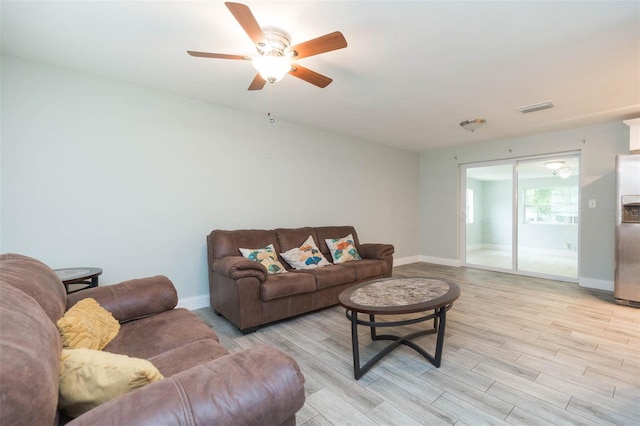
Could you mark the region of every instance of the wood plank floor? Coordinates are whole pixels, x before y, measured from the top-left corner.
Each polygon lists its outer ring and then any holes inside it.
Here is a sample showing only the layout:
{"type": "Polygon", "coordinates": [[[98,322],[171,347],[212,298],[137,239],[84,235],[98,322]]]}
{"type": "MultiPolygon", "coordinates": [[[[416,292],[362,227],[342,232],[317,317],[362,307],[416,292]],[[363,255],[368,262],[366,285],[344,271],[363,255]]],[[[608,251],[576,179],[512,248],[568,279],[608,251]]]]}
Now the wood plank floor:
{"type": "MultiPolygon", "coordinates": [[[[353,377],[350,325],[342,308],[337,306],[270,325],[244,336],[231,324],[208,308],[194,311],[215,330],[224,346],[234,353],[260,342],[276,346],[297,360],[305,376],[306,403],[297,415],[298,425],[476,425],[480,424],[547,425],[640,425],[640,309],[615,305],[612,293],[581,288],[575,284],[465,268],[456,268],[423,263],[394,267],[394,276],[447,277],[460,285],[463,292],[447,315],[446,335],[442,365],[438,370],[411,349],[404,346],[395,350],[357,381],[353,377]]],[[[360,331],[361,361],[365,361],[389,342],[371,342],[367,328],[360,331]]],[[[435,335],[419,338],[418,343],[433,351],[435,335]]],[[[403,332],[421,325],[405,326],[403,332]]]]}

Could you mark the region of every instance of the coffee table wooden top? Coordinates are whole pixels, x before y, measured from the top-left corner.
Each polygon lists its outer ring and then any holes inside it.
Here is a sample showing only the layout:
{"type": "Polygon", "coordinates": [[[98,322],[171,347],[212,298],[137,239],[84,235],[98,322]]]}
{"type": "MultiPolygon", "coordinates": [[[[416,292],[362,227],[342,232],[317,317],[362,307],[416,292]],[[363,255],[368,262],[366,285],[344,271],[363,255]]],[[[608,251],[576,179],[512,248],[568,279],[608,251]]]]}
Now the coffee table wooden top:
{"type": "Polygon", "coordinates": [[[339,296],[339,303],[347,309],[359,312],[373,314],[399,314],[421,312],[434,309],[448,305],[460,296],[460,289],[457,284],[447,279],[423,277],[415,278],[396,278],[392,277],[363,283],[345,290],[339,296]]]}

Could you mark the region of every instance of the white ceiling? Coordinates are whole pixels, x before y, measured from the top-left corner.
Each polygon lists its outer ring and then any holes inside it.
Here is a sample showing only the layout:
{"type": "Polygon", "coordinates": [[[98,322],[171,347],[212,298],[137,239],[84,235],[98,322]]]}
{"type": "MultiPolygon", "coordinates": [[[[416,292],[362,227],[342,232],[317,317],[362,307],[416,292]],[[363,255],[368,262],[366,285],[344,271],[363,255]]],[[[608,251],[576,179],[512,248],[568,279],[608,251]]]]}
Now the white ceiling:
{"type": "MultiPolygon", "coordinates": [[[[419,152],[432,149],[640,117],[640,1],[353,1],[315,1],[277,2],[253,0],[247,3],[261,26],[277,26],[291,33],[293,45],[339,29],[348,41],[348,48],[299,60],[300,64],[335,80],[323,90],[290,76],[271,86],[271,111],[274,118],[419,152]],[[516,111],[515,107],[549,100],[556,105],[554,109],[525,114],[516,111]],[[460,121],[484,117],[488,123],[472,134],[460,128],[460,121]]],[[[4,53],[190,97],[241,110],[267,115],[269,90],[246,91],[255,74],[249,62],[190,57],[185,50],[254,55],[255,47],[223,3],[216,1],[1,1],[1,46],[4,53]]]]}

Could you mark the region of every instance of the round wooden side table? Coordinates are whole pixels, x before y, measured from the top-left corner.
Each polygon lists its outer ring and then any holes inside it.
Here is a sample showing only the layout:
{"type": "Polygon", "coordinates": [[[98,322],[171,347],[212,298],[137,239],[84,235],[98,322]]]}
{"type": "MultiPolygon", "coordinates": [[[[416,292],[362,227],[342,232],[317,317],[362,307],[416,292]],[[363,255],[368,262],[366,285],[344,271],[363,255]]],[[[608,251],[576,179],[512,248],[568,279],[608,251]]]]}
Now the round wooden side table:
{"type": "Polygon", "coordinates": [[[97,287],[99,285],[98,280],[99,275],[104,271],[100,268],[92,267],[77,267],[75,268],[68,268],[56,269],[54,270],[64,285],[66,290],[66,293],[69,294],[89,288],[97,287]],[[73,284],[84,284],[83,287],[71,290],[69,286],[73,284]]]}

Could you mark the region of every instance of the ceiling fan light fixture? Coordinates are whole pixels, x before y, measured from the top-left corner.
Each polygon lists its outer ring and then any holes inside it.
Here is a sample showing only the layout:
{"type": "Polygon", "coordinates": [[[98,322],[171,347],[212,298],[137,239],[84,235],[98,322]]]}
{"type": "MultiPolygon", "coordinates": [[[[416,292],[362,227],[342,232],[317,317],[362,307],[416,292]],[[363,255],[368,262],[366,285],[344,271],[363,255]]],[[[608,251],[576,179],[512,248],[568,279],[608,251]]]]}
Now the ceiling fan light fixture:
{"type": "Polygon", "coordinates": [[[544,164],[547,169],[552,170],[557,170],[563,167],[564,163],[564,161],[560,160],[551,160],[553,161],[549,161],[544,164]]]}
{"type": "Polygon", "coordinates": [[[473,119],[471,120],[466,120],[460,123],[461,127],[468,131],[473,132],[479,128],[486,123],[486,119],[473,119]]]}
{"type": "Polygon", "coordinates": [[[284,56],[259,56],[252,59],[252,65],[259,73],[264,80],[273,83],[282,79],[291,69],[291,64],[284,56]]]}

